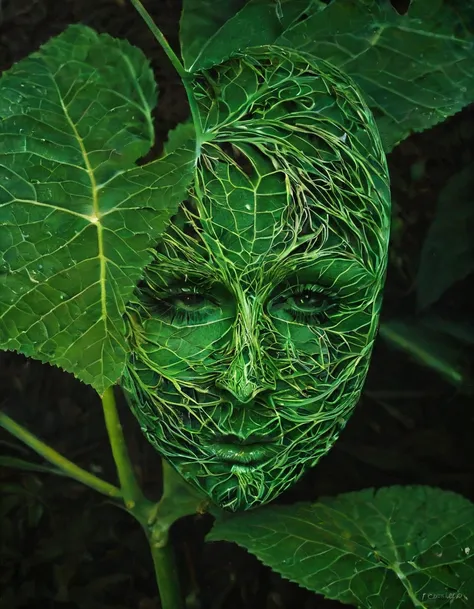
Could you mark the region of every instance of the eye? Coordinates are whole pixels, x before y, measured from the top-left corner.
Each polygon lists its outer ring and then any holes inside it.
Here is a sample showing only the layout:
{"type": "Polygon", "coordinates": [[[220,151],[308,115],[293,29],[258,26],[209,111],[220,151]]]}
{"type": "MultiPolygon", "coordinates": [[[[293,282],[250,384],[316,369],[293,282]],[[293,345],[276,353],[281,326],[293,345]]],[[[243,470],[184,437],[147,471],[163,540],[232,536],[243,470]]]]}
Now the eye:
{"type": "Polygon", "coordinates": [[[337,305],[326,289],[318,285],[310,284],[308,285],[300,285],[291,287],[282,295],[278,298],[277,302],[272,308],[277,311],[282,311],[291,317],[295,321],[307,325],[320,324],[326,322],[330,313],[336,309],[337,305]]]}
{"type": "Polygon", "coordinates": [[[203,320],[213,311],[215,311],[217,305],[207,296],[199,292],[195,287],[188,290],[179,290],[178,291],[157,296],[154,302],[154,307],[159,315],[181,325],[193,325],[203,320]]]}

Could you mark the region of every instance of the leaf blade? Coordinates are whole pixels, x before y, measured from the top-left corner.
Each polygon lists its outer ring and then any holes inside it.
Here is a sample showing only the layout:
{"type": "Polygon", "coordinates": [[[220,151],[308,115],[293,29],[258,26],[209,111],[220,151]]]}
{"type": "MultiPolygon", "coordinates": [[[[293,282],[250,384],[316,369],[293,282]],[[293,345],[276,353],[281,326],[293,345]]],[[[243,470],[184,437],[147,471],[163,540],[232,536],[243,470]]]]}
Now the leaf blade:
{"type": "Polygon", "coordinates": [[[192,73],[222,63],[236,53],[250,47],[271,44],[304,13],[310,15],[322,8],[323,4],[316,0],[236,0],[230,2],[214,3],[197,0],[185,0],[180,25],[180,35],[182,54],[186,70],[192,73]]]}
{"type": "Polygon", "coordinates": [[[414,0],[405,15],[399,15],[389,2],[377,3],[354,0],[345,1],[333,0],[326,9],[291,27],[275,41],[276,45],[288,46],[309,52],[336,65],[352,77],[360,87],[375,117],[387,152],[412,133],[425,130],[459,111],[474,100],[474,65],[472,61],[474,46],[474,34],[464,25],[474,14],[473,7],[465,5],[462,15],[439,0],[414,0]]]}
{"type": "Polygon", "coordinates": [[[151,110],[156,101],[156,86],[148,61],[141,52],[124,41],[98,34],[84,26],[72,26],[2,76],[0,167],[0,346],[60,366],[93,387],[101,394],[121,376],[128,350],[123,319],[126,303],[149,257],[146,252],[162,231],[184,195],[193,171],[195,152],[190,144],[143,167],[135,167],[135,161],[148,151],[154,139],[151,110]]]}
{"type": "Polygon", "coordinates": [[[448,607],[456,594],[456,607],[467,607],[474,590],[474,559],[472,551],[474,539],[474,505],[456,493],[423,486],[407,487],[396,486],[377,490],[371,489],[344,494],[334,498],[323,498],[315,504],[302,503],[290,506],[268,507],[246,512],[217,522],[205,541],[232,541],[241,545],[282,576],[331,599],[361,607],[376,609],[407,609],[414,606],[423,607],[423,591],[439,594],[440,607],[448,607]]]}

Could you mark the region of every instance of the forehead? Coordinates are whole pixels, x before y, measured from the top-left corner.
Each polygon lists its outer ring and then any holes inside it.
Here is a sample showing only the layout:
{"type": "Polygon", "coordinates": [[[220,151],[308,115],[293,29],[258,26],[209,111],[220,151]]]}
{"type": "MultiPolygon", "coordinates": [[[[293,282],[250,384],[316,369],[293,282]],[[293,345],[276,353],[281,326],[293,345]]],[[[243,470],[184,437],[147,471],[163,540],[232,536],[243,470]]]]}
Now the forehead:
{"type": "Polygon", "coordinates": [[[313,167],[311,175],[300,181],[296,165],[285,169],[271,157],[242,143],[235,145],[220,143],[218,148],[208,150],[194,190],[182,205],[165,233],[163,243],[158,247],[163,272],[180,275],[192,274],[207,275],[228,284],[236,281],[243,283],[267,282],[271,277],[276,278],[282,266],[284,275],[290,270],[296,271],[307,262],[321,260],[326,267],[330,259],[346,260],[376,274],[384,251],[386,214],[379,202],[377,184],[373,189],[347,179],[336,185],[334,181],[335,170],[343,172],[344,162],[332,162],[331,171],[313,167]]]}
{"type": "Polygon", "coordinates": [[[266,173],[261,170],[258,178],[248,175],[234,164],[219,164],[207,186],[213,197],[203,197],[198,206],[200,223],[211,254],[220,249],[224,258],[241,272],[275,259],[289,246],[296,236],[293,218],[295,210],[288,199],[284,174],[268,166],[266,173]]]}
{"type": "Polygon", "coordinates": [[[175,268],[192,273],[198,268],[220,272],[230,279],[236,276],[250,280],[276,267],[283,262],[297,264],[304,254],[313,258],[318,252],[326,255],[331,248],[338,246],[341,254],[349,238],[341,225],[338,230],[326,206],[310,207],[306,202],[303,195],[296,197],[285,173],[280,169],[275,169],[267,159],[252,156],[253,169],[248,166],[249,160],[239,162],[219,163],[207,177],[202,189],[204,196],[183,203],[164,235],[164,245],[157,248],[165,257],[174,261],[175,268]],[[212,192],[212,197],[205,195],[212,192]]]}

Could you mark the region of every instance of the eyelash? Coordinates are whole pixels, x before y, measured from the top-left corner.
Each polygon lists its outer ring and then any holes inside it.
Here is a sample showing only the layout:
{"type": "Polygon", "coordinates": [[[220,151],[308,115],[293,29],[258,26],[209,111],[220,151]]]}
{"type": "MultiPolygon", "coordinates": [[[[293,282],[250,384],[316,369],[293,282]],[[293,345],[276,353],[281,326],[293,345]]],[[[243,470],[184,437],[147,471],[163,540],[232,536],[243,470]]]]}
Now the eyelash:
{"type": "MultiPolygon", "coordinates": [[[[171,295],[167,294],[167,298],[159,298],[155,300],[155,307],[158,313],[163,316],[169,318],[171,322],[183,323],[189,325],[200,322],[206,317],[207,313],[203,311],[188,311],[178,308],[167,302],[175,297],[191,294],[202,295],[196,287],[188,291],[177,291],[171,295]]],[[[322,322],[325,315],[325,311],[311,312],[300,311],[290,307],[284,310],[288,310],[296,322],[309,325],[322,322]]],[[[298,296],[309,292],[323,295],[324,291],[322,287],[312,284],[294,286],[280,298],[284,299],[290,296],[298,296]]],[[[332,306],[330,302],[328,306],[332,306]]]]}
{"type": "Polygon", "coordinates": [[[201,295],[198,289],[194,288],[188,291],[177,291],[172,294],[166,294],[167,298],[160,299],[159,297],[154,301],[155,308],[159,314],[170,319],[171,322],[177,322],[187,324],[187,325],[201,321],[206,317],[206,313],[202,311],[187,311],[179,308],[167,302],[173,298],[191,294],[201,295]]]}
{"type": "MultiPolygon", "coordinates": [[[[294,319],[296,322],[310,325],[320,323],[325,320],[326,314],[326,309],[331,306],[332,303],[328,303],[324,309],[317,312],[307,312],[296,310],[290,307],[286,308],[294,319]]],[[[298,296],[308,292],[321,294],[324,305],[325,303],[327,294],[325,290],[320,286],[312,284],[304,284],[291,287],[289,292],[285,293],[281,298],[286,298],[290,296],[298,296]]]]}

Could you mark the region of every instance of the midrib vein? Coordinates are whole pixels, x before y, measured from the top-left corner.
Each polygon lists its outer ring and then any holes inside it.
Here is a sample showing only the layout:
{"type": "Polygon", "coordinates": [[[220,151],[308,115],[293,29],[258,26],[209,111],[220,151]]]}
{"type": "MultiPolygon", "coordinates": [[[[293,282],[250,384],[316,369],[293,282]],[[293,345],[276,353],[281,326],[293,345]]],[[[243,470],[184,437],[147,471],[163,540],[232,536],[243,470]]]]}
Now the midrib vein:
{"type": "Polygon", "coordinates": [[[103,227],[100,221],[98,198],[98,191],[95,176],[89,160],[87,151],[85,147],[82,139],[63,102],[62,97],[58,89],[58,96],[66,118],[79,144],[91,185],[92,190],[93,208],[93,215],[97,220],[90,223],[95,223],[97,227],[98,249],[98,254],[100,265],[100,273],[99,278],[101,305],[101,316],[104,322],[106,332],[107,330],[107,314],[106,291],[106,259],[104,254],[103,233],[103,227]]]}

